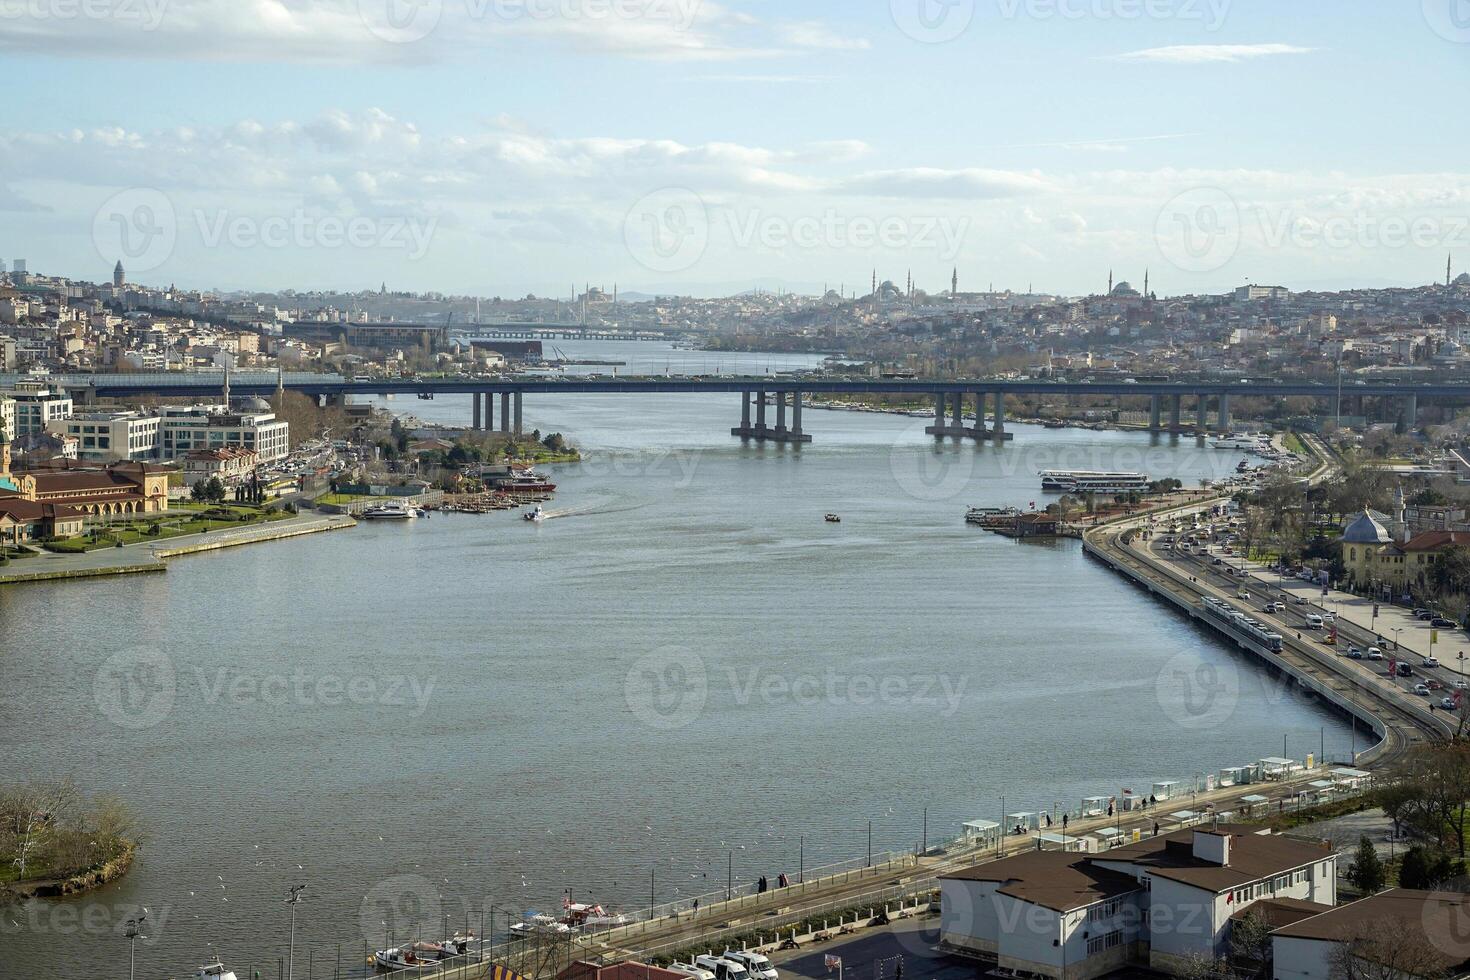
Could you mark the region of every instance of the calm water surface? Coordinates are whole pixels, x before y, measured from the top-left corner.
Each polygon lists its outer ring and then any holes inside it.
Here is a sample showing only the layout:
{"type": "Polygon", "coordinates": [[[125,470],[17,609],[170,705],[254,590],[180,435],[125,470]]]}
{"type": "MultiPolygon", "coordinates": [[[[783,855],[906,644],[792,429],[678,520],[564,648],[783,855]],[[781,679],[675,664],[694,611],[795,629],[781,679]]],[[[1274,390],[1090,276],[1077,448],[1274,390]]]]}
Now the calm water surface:
{"type": "MultiPolygon", "coordinates": [[[[1017,544],[963,525],[965,506],[1042,503],[1035,471],[1051,466],[1138,468],[1191,481],[1228,474],[1239,456],[1140,435],[1015,427],[1013,445],[933,444],[919,419],[811,410],[804,421],[817,441],[800,449],[740,445],[726,434],[739,414],[735,397],[527,397],[526,424],[567,434],[590,452],[585,464],[558,468],[553,518],[537,528],[504,513],[375,526],[178,560],[165,575],[0,590],[0,780],[56,775],[129,799],[147,833],[138,866],[122,881],[77,901],[8,908],[0,919],[0,976],[114,977],[127,968],[120,924],[138,904],[151,909],[151,939],[138,945],[139,977],[182,976],[212,955],[271,977],[286,949],[286,887],[309,884],[298,922],[297,975],[331,976],[338,942],[354,964],[364,947],[469,909],[555,907],[563,891],[626,907],[669,901],[723,887],[731,854],[737,882],[796,870],[801,839],[806,866],[865,855],[870,820],[875,851],[914,847],[927,809],[930,842],[955,834],[961,821],[1066,804],[1278,754],[1347,751],[1351,732],[1334,716],[1284,694],[1249,662],[1083,556],[1077,543],[1017,544]]],[[[467,399],[392,403],[423,418],[466,421],[467,399]]],[[[594,345],[563,345],[575,357],[594,345]]]]}

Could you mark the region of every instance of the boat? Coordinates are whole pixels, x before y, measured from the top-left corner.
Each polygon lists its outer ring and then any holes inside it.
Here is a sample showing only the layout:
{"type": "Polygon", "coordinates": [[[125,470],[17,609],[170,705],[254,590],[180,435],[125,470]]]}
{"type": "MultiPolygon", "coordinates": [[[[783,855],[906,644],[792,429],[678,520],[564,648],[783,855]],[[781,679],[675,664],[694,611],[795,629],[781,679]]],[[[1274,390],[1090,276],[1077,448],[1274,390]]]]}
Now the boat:
{"type": "Polygon", "coordinates": [[[1011,520],[1021,515],[1019,509],[1012,507],[970,507],[967,511],[965,517],[966,523],[979,526],[990,526],[997,523],[1011,520]]]}
{"type": "Polygon", "coordinates": [[[828,523],[840,523],[841,519],[839,515],[832,513],[825,514],[824,520],[828,523]]]}
{"type": "Polygon", "coordinates": [[[1221,437],[1211,442],[1212,448],[1223,449],[1233,449],[1256,450],[1269,447],[1270,439],[1268,435],[1260,433],[1239,433],[1221,437]]]}
{"type": "Polygon", "coordinates": [[[227,969],[221,962],[216,962],[201,967],[194,975],[195,980],[237,980],[236,974],[232,971],[227,969]]]}
{"type": "Polygon", "coordinates": [[[489,467],[481,471],[486,483],[493,489],[509,491],[550,493],[555,491],[557,486],[531,466],[506,466],[497,468],[501,472],[496,472],[489,467]]]}
{"type": "Polygon", "coordinates": [[[380,968],[391,970],[416,968],[429,965],[434,961],[430,958],[422,957],[415,953],[411,946],[389,948],[384,950],[375,951],[374,960],[380,968]]]}
{"type": "Polygon", "coordinates": [[[417,941],[411,945],[412,952],[421,959],[438,960],[446,959],[460,954],[461,950],[450,942],[417,941]]]}
{"type": "Polygon", "coordinates": [[[418,509],[401,502],[385,502],[365,509],[361,515],[365,520],[411,520],[421,515],[418,509]]]}
{"type": "Polygon", "coordinates": [[[545,913],[531,915],[521,922],[513,924],[509,927],[512,933],[521,934],[549,933],[556,934],[572,932],[571,926],[545,913]]]}
{"type": "Polygon", "coordinates": [[[1111,494],[1146,491],[1150,480],[1146,474],[1135,472],[1121,472],[1070,470],[1041,470],[1041,488],[1044,492],[1111,494]]]}
{"type": "Polygon", "coordinates": [[[523,514],[523,519],[529,522],[538,523],[544,522],[546,516],[541,506],[537,505],[532,511],[523,514]]]}

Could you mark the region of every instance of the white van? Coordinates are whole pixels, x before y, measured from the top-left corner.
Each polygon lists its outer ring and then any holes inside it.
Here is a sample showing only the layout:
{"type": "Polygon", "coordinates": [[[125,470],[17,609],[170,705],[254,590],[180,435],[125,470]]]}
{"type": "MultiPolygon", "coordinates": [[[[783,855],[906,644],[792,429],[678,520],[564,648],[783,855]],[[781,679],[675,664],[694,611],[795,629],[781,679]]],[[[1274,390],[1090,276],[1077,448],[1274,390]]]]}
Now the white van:
{"type": "Polygon", "coordinates": [[[1315,614],[1310,614],[1305,617],[1306,628],[1314,630],[1321,629],[1324,624],[1322,617],[1315,614]]]}
{"type": "Polygon", "coordinates": [[[669,965],[668,969],[673,972],[681,974],[694,980],[715,980],[713,973],[692,964],[675,961],[669,965]]]}
{"type": "Polygon", "coordinates": [[[715,980],[751,980],[749,972],[743,965],[735,961],[726,959],[720,956],[706,954],[695,957],[694,965],[712,973],[715,980]]]}
{"type": "Polygon", "coordinates": [[[778,980],[779,976],[778,972],[767,957],[759,953],[744,951],[737,952],[728,950],[723,955],[727,959],[740,963],[745,966],[755,980],[778,980]]]}

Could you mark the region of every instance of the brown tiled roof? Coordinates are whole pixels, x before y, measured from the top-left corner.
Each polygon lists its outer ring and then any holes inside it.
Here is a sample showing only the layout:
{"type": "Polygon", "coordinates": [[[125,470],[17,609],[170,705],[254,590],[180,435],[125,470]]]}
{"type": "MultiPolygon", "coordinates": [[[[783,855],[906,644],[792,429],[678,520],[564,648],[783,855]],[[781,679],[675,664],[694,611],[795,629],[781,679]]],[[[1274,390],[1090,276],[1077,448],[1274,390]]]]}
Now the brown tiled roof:
{"type": "Polygon", "coordinates": [[[1264,918],[1269,928],[1273,930],[1278,929],[1310,917],[1319,915],[1330,909],[1330,906],[1293,898],[1275,898],[1256,901],[1231,915],[1232,920],[1241,920],[1255,914],[1264,918]]]}
{"type": "Polygon", "coordinates": [[[1432,551],[1451,546],[1470,546],[1470,532],[1437,530],[1423,532],[1410,539],[1402,547],[1405,552],[1432,551]]]}
{"type": "Polygon", "coordinates": [[[1215,829],[1230,836],[1229,865],[1223,866],[1193,856],[1193,829],[1187,829],[1109,850],[1103,857],[1110,861],[1130,861],[1147,868],[1155,875],[1210,891],[1220,892],[1307,865],[1330,856],[1331,850],[1325,844],[1276,835],[1259,834],[1250,826],[1222,825],[1215,829]]]}
{"type": "Polygon", "coordinates": [[[578,961],[567,967],[558,974],[558,980],[689,980],[686,976],[667,969],[627,960],[619,963],[601,966],[589,961],[578,961]]]}
{"type": "Polygon", "coordinates": [[[1444,970],[1470,967],[1470,895],[1463,893],[1392,889],[1275,930],[1273,935],[1331,941],[1369,940],[1400,935],[1417,939],[1437,954],[1444,970]]]}
{"type": "Polygon", "coordinates": [[[1130,875],[1093,865],[1089,855],[1063,851],[1032,851],[998,861],[978,865],[940,876],[945,879],[1000,882],[999,893],[1057,911],[1067,911],[1140,890],[1140,883],[1130,875]]]}
{"type": "Polygon", "coordinates": [[[82,513],[67,506],[26,500],[19,497],[5,496],[0,498],[0,516],[7,516],[19,523],[26,523],[42,519],[65,520],[81,517],[82,513]]]}

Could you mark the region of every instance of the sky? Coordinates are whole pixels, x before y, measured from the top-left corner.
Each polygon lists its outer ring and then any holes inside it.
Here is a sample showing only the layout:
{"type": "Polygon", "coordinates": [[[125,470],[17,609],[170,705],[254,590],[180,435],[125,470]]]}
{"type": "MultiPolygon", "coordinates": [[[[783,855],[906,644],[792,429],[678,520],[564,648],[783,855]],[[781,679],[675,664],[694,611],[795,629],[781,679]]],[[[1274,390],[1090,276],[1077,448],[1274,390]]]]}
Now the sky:
{"type": "Polygon", "coordinates": [[[1245,281],[1304,289],[1423,284],[1470,268],[1470,0],[155,0],[0,0],[0,57],[8,69],[0,121],[0,258],[25,258],[31,270],[102,282],[121,259],[132,282],[203,289],[392,289],[492,296],[566,295],[588,283],[624,291],[724,295],[755,287],[867,292],[872,276],[931,290],[1004,288],[1076,295],[1105,290],[1109,273],[1165,295],[1224,291],[1245,281]]]}

